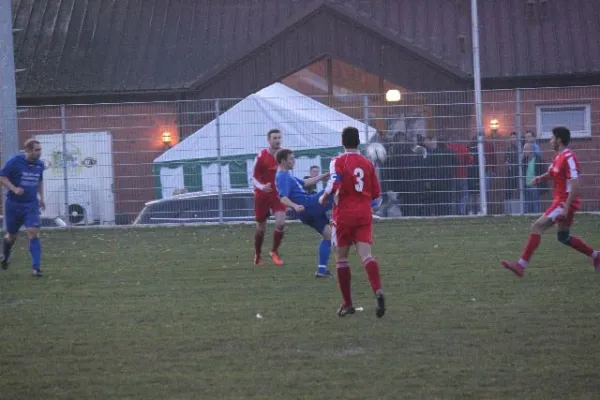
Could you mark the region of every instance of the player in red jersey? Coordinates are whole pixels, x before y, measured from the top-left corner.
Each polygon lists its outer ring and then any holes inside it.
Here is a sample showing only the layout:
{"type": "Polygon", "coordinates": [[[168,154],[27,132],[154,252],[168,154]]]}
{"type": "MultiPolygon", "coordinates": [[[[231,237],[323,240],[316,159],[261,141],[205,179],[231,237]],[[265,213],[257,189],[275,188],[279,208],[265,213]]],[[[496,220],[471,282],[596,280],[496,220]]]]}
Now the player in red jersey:
{"type": "Polygon", "coordinates": [[[557,237],[558,241],[590,257],[595,270],[600,270],[600,253],[592,248],[579,238],[570,234],[570,228],[573,222],[575,213],[579,210],[580,205],[579,188],[579,179],[580,173],[579,164],[575,155],[568,147],[570,140],[570,130],[564,127],[554,127],[550,143],[557,154],[547,173],[536,178],[531,182],[535,185],[541,181],[554,180],[553,202],[543,215],[533,224],[528,241],[522,253],[520,260],[516,262],[502,261],[502,265],[520,277],[524,275],[525,270],[533,254],[540,243],[542,233],[556,223],[558,228],[557,237]]]}
{"type": "Polygon", "coordinates": [[[380,199],[380,185],[374,165],[358,151],[360,142],[358,128],[348,127],[343,130],[342,141],[345,153],[332,159],[330,166],[331,179],[320,199],[321,204],[325,204],[329,195],[333,193],[334,197],[332,240],[336,250],[336,258],[338,282],[343,299],[343,303],[338,311],[340,317],[355,313],[351,295],[351,272],[349,266],[348,257],[350,246],[355,245],[367,273],[373,291],[377,299],[376,316],[381,319],[385,312],[385,304],[381,281],[379,263],[371,256],[372,234],[372,203],[380,199]]]}
{"type": "Polygon", "coordinates": [[[282,134],[278,129],[271,129],[267,134],[267,138],[269,143],[269,147],[260,151],[256,158],[253,172],[254,198],[255,219],[257,223],[254,239],[254,245],[255,249],[254,262],[255,265],[262,265],[261,253],[266,227],[266,222],[270,215],[274,215],[275,219],[275,228],[273,241],[273,245],[269,253],[274,263],[278,266],[282,266],[283,262],[279,255],[278,250],[284,235],[284,227],[286,216],[286,206],[280,202],[279,196],[275,184],[275,177],[278,167],[275,157],[276,152],[281,148],[282,134]]]}

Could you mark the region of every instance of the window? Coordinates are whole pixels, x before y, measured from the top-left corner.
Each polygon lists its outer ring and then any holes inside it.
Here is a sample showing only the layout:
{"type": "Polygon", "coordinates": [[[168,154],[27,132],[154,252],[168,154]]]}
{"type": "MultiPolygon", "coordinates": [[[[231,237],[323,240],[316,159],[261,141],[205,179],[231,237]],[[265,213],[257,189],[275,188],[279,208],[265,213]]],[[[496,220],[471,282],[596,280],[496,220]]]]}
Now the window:
{"type": "Polygon", "coordinates": [[[537,106],[536,116],[537,118],[537,129],[540,139],[549,139],[552,133],[552,129],[557,126],[565,126],[571,130],[572,138],[589,138],[592,136],[591,125],[591,108],[589,104],[587,105],[571,105],[549,106],[537,106]]]}

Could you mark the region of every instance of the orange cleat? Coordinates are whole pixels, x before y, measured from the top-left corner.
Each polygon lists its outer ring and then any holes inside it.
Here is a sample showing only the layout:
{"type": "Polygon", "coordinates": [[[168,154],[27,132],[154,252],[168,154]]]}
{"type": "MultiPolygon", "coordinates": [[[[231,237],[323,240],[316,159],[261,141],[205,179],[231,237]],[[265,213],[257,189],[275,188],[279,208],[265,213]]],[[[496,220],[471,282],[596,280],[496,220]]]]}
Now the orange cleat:
{"type": "Polygon", "coordinates": [[[272,252],[269,253],[271,258],[275,265],[280,267],[284,265],[284,264],[277,252],[270,251],[272,252]]]}
{"type": "Polygon", "coordinates": [[[257,254],[254,255],[253,264],[256,265],[263,265],[263,262],[261,256],[257,254]]]}

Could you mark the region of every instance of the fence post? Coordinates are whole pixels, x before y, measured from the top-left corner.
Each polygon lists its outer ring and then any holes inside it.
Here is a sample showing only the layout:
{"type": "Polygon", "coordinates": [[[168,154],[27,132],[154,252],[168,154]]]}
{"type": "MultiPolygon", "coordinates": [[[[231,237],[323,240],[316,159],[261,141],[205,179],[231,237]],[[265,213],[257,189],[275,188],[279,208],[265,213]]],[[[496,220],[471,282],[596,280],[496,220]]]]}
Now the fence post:
{"type": "Polygon", "coordinates": [[[215,116],[216,126],[216,149],[217,153],[218,173],[218,207],[219,223],[223,223],[223,204],[222,181],[222,176],[221,153],[221,143],[220,120],[219,118],[220,114],[220,103],[219,99],[215,99],[215,110],[216,118],[215,116]]]}
{"type": "Polygon", "coordinates": [[[370,124],[369,117],[369,98],[367,94],[365,94],[363,98],[364,115],[364,119],[365,137],[364,142],[365,146],[368,143],[369,139],[369,122],[370,124]]]}
{"type": "Polygon", "coordinates": [[[475,108],[477,128],[477,141],[478,149],[479,171],[481,213],[487,216],[487,181],[485,173],[484,130],[483,132],[482,109],[481,76],[480,69],[479,40],[478,12],[477,7],[477,0],[471,0],[471,10],[473,59],[474,81],[475,103],[475,108]]]}
{"type": "MultiPolygon", "coordinates": [[[[1,163],[5,164],[8,159],[19,152],[16,92],[13,38],[13,30],[11,4],[11,0],[0,0],[0,79],[2,92],[0,99],[0,110],[1,114],[0,129],[1,150],[2,152],[1,163]]],[[[0,188],[0,195],[4,194],[5,188],[0,188]]],[[[3,227],[6,228],[6,217],[3,220],[3,227]]],[[[2,196],[4,200],[6,196],[2,196]]]]}
{"type": "Polygon", "coordinates": [[[68,192],[69,194],[68,183],[68,171],[67,156],[68,152],[66,132],[66,108],[63,103],[60,108],[61,120],[62,146],[62,158],[61,156],[63,167],[64,196],[65,217],[67,225],[70,225],[69,203],[69,199],[68,192]]]}
{"type": "Polygon", "coordinates": [[[525,214],[524,207],[524,183],[522,157],[522,121],[521,98],[521,92],[518,87],[516,90],[516,102],[517,124],[517,156],[519,184],[519,206],[521,211],[520,214],[521,215],[525,214]]]}

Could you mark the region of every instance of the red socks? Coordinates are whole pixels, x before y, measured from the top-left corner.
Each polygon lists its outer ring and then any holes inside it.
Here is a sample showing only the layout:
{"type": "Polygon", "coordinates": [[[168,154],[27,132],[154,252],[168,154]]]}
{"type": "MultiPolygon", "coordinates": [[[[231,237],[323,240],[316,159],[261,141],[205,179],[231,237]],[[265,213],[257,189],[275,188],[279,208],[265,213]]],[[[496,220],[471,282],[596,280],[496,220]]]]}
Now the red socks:
{"type": "Polygon", "coordinates": [[[255,251],[256,255],[260,256],[264,239],[264,231],[256,231],[254,237],[254,243],[255,251]]]}
{"type": "Polygon", "coordinates": [[[348,261],[338,261],[336,271],[337,269],[338,284],[340,291],[342,295],[343,301],[344,306],[348,306],[352,305],[351,290],[351,271],[349,266],[348,261]]]}
{"type": "Polygon", "coordinates": [[[535,234],[531,233],[529,237],[528,241],[522,253],[521,258],[524,261],[528,263],[541,241],[541,237],[539,234],[535,234]]]}
{"type": "MultiPolygon", "coordinates": [[[[343,300],[344,306],[352,305],[351,290],[351,272],[348,261],[337,261],[337,271],[338,283],[343,300]]],[[[364,266],[373,291],[375,294],[382,289],[379,265],[376,260],[372,258],[369,258],[364,261],[364,266]]]]}
{"type": "Polygon", "coordinates": [[[594,250],[592,248],[579,238],[575,236],[571,236],[570,241],[570,246],[580,252],[588,256],[588,257],[592,257],[594,250]]]}
{"type": "Polygon", "coordinates": [[[370,283],[373,291],[376,295],[381,288],[381,284],[380,271],[379,265],[376,260],[372,258],[369,258],[364,261],[364,266],[370,283]]]}
{"type": "Polygon", "coordinates": [[[274,231],[273,246],[271,251],[277,253],[280,245],[284,236],[284,231],[282,230],[277,230],[277,229],[274,231]]]}

